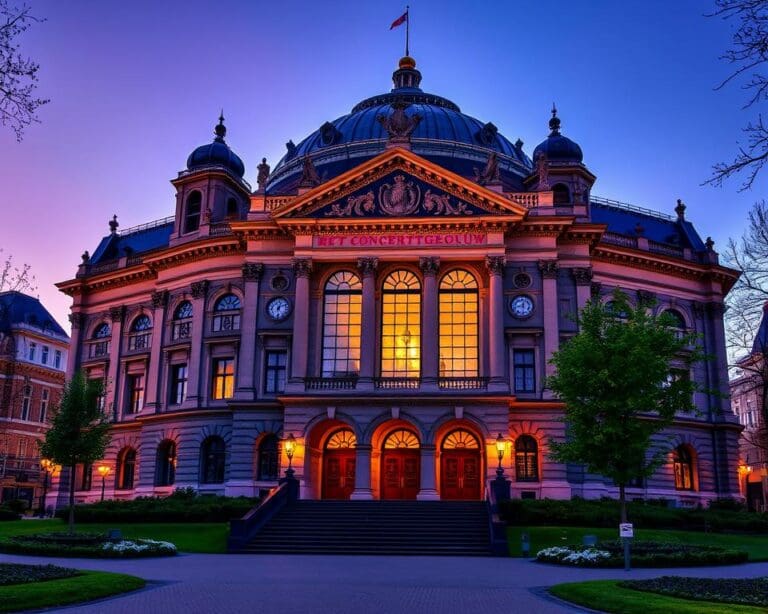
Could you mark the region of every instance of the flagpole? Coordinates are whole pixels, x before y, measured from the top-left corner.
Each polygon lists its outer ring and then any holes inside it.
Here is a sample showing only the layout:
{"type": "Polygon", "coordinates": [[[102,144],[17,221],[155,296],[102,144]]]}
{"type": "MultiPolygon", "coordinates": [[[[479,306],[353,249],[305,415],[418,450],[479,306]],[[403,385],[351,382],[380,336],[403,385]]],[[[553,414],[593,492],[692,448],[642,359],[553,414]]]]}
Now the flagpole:
{"type": "Polygon", "coordinates": [[[409,28],[410,24],[409,13],[409,7],[407,4],[406,9],[406,36],[405,55],[409,57],[409,28]]]}

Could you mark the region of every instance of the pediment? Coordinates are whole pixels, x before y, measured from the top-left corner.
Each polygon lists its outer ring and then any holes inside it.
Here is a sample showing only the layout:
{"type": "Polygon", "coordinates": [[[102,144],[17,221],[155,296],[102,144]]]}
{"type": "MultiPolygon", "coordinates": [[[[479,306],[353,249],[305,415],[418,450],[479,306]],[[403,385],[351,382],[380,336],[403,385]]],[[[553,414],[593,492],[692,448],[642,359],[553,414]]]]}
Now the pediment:
{"type": "Polygon", "coordinates": [[[527,209],[504,196],[457,175],[407,150],[393,148],[328,182],[312,189],[284,206],[273,211],[273,217],[282,219],[353,220],[400,218],[439,219],[476,218],[486,216],[510,216],[512,220],[524,217],[527,209]]]}

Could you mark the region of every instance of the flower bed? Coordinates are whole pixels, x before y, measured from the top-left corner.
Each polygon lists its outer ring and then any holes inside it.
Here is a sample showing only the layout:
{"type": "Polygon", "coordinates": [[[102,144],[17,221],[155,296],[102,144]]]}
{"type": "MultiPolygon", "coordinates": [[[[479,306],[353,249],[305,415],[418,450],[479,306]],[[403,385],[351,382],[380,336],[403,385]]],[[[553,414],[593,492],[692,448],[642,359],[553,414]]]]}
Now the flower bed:
{"type": "MultiPolygon", "coordinates": [[[[710,546],[699,546],[682,544],[640,541],[632,543],[631,554],[631,564],[636,567],[672,567],[722,565],[744,563],[748,558],[748,553],[710,546]]],[[[590,567],[620,567],[624,565],[623,552],[623,543],[619,540],[602,541],[597,547],[572,546],[547,548],[538,552],[536,558],[538,562],[590,567]]]]}
{"type": "Polygon", "coordinates": [[[102,558],[124,558],[170,556],[177,554],[176,546],[170,542],[147,539],[112,539],[103,535],[87,534],[50,534],[23,535],[10,537],[0,542],[0,551],[7,553],[48,556],[102,558]]]}
{"type": "Polygon", "coordinates": [[[0,586],[21,584],[26,583],[73,577],[81,574],[78,570],[52,565],[31,565],[7,563],[0,563],[0,586]]]}
{"type": "Polygon", "coordinates": [[[621,581],[619,587],[688,599],[768,607],[768,578],[738,579],[722,579],[696,578],[672,576],[665,576],[657,578],[644,580],[621,581]]]}

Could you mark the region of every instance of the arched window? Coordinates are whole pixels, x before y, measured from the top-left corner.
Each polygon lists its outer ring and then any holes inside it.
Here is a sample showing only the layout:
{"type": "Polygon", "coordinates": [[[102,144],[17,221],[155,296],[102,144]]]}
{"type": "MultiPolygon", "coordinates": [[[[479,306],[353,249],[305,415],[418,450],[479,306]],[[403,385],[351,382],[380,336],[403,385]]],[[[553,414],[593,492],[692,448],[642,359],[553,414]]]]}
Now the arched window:
{"type": "Polygon", "coordinates": [[[515,440],[514,448],[515,454],[515,473],[517,481],[539,481],[538,464],[538,445],[536,439],[529,435],[522,435],[515,440]]]}
{"type": "Polygon", "coordinates": [[[214,306],[214,314],[212,324],[212,328],[214,332],[239,330],[240,326],[240,317],[241,301],[236,295],[231,293],[224,295],[217,300],[214,306]]]}
{"type": "Polygon", "coordinates": [[[93,336],[94,339],[98,339],[109,338],[111,335],[111,330],[110,325],[104,322],[99,324],[94,331],[93,336]]]}
{"type": "Polygon", "coordinates": [[[441,281],[439,291],[439,357],[440,377],[474,377],[478,375],[478,286],[476,280],[469,272],[462,270],[454,270],[446,274],[441,281]]]}
{"type": "Polygon", "coordinates": [[[176,443],[171,440],[163,440],[157,448],[155,486],[169,486],[174,485],[177,460],[176,443]]]}
{"type": "Polygon", "coordinates": [[[394,431],[388,435],[384,443],[384,449],[415,449],[420,447],[419,441],[416,435],[411,431],[403,429],[399,429],[394,431]]]}
{"type": "Polygon", "coordinates": [[[131,490],[134,486],[134,481],[136,461],[137,454],[135,449],[127,446],[120,451],[117,458],[116,477],[116,489],[121,490],[131,490]]]}
{"type": "Polygon", "coordinates": [[[361,314],[362,286],[358,276],[348,271],[341,271],[333,274],[325,284],[324,299],[322,377],[334,377],[356,375],[359,371],[361,332],[361,314]]]}
{"type": "Polygon", "coordinates": [[[673,455],[673,465],[675,484],[675,490],[685,490],[690,491],[695,490],[694,469],[694,453],[690,447],[686,445],[681,445],[674,450],[673,455]]]}
{"type": "Polygon", "coordinates": [[[442,448],[446,450],[461,449],[471,449],[476,450],[480,448],[479,442],[473,434],[465,430],[462,429],[453,431],[446,436],[442,444],[442,448]]]}
{"type": "Polygon", "coordinates": [[[558,183],[552,187],[553,197],[553,205],[566,205],[571,204],[570,190],[569,190],[568,186],[562,183],[558,183]]]}
{"type": "Polygon", "coordinates": [[[203,443],[201,447],[201,483],[223,483],[225,472],[225,442],[220,436],[209,436],[203,443]]]}
{"type": "Polygon", "coordinates": [[[89,345],[89,358],[93,358],[101,356],[106,356],[109,352],[109,340],[111,336],[111,329],[109,324],[105,322],[101,322],[94,330],[92,336],[92,340],[89,345]]]}
{"type": "Polygon", "coordinates": [[[150,318],[145,314],[141,314],[133,320],[130,330],[128,341],[128,350],[138,350],[145,349],[151,345],[151,335],[152,323],[150,318]]]}
{"type": "Polygon", "coordinates": [[[417,277],[411,271],[399,270],[390,274],[384,281],[382,294],[381,357],[381,377],[420,377],[420,330],[421,286],[417,277]]]}
{"type": "Polygon", "coordinates": [[[355,447],[357,442],[356,436],[351,429],[342,429],[333,433],[326,442],[325,447],[327,449],[350,449],[355,447]]]}
{"type": "Polygon", "coordinates": [[[234,218],[238,216],[239,210],[237,200],[234,198],[229,198],[227,201],[227,218],[234,218]]]}
{"type": "Polygon", "coordinates": [[[686,334],[687,328],[686,321],[680,312],[674,309],[667,309],[664,313],[668,315],[672,323],[671,327],[677,339],[681,339],[686,334]]]}
{"type": "Polygon", "coordinates": [[[174,340],[179,339],[185,339],[191,337],[191,329],[193,313],[192,302],[184,300],[176,308],[173,315],[172,330],[172,337],[174,340]]]}
{"type": "Polygon", "coordinates": [[[273,481],[278,479],[279,475],[279,464],[278,441],[277,435],[269,434],[264,437],[260,443],[258,449],[258,479],[264,481],[273,481]]]}
{"type": "Polygon", "coordinates": [[[200,192],[196,190],[191,192],[187,198],[184,221],[184,233],[189,233],[197,231],[200,225],[201,209],[202,196],[200,192]]]}

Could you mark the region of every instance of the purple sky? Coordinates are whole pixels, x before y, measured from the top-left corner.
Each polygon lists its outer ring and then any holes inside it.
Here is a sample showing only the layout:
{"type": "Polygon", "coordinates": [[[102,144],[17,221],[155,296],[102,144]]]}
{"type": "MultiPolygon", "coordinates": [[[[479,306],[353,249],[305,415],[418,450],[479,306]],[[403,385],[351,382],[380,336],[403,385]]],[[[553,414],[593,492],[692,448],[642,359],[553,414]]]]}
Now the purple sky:
{"type": "MultiPolygon", "coordinates": [[[[255,186],[256,166],[264,155],[274,168],[290,138],[296,143],[323,123],[348,112],[358,100],[391,88],[390,75],[403,51],[403,29],[388,31],[389,24],[405,10],[397,2],[240,1],[87,1],[29,0],[36,15],[48,18],[24,35],[23,49],[41,64],[40,95],[53,99],[39,114],[43,123],[30,128],[20,145],[8,129],[0,131],[0,246],[18,261],[32,265],[41,299],[66,329],[69,301],[52,283],[73,277],[83,249],[93,251],[115,212],[123,228],[173,214],[174,192],[170,183],[194,147],[210,141],[218,110],[224,107],[230,145],[246,162],[246,178],[255,186]]],[[[729,72],[719,56],[728,45],[734,24],[702,15],[712,8],[709,1],[666,0],[565,2],[505,1],[483,3],[415,0],[411,2],[411,51],[423,75],[423,89],[452,99],[468,114],[493,123],[511,140],[523,139],[527,154],[546,136],[550,105],[556,100],[563,122],[563,133],[581,144],[587,166],[599,177],[593,193],[672,213],[677,197],[688,203],[688,215],[704,237],[711,235],[721,249],[728,237],[741,234],[750,205],[766,193],[768,170],[748,193],[738,193],[739,180],[721,189],[701,186],[713,163],[732,157],[743,126],[756,111],[741,109],[746,97],[736,84],[716,93],[713,89],[729,72]]]]}

